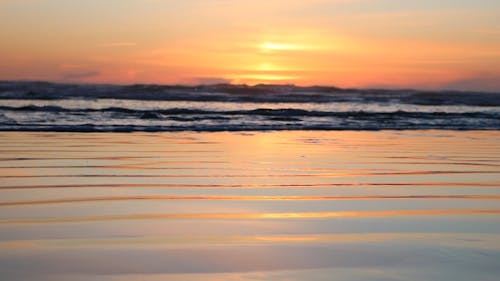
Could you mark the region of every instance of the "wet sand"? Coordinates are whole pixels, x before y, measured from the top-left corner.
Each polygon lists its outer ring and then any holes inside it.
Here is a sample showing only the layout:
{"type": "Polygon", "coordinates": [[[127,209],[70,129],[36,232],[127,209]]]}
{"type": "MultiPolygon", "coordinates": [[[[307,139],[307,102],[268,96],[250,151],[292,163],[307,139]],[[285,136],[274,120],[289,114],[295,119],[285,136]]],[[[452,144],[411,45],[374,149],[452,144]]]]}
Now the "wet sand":
{"type": "Polygon", "coordinates": [[[389,131],[367,132],[339,131],[284,131],[280,132],[219,133],[40,133],[2,132],[0,138],[0,277],[7,280],[497,280],[500,270],[500,131],[389,131]]]}

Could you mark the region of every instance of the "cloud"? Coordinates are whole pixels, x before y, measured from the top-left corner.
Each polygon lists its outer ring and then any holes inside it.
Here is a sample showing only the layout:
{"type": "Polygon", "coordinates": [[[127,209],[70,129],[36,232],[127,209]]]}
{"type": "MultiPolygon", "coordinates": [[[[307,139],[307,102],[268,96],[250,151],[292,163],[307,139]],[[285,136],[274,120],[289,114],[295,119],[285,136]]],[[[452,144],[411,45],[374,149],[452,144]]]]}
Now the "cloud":
{"type": "Polygon", "coordinates": [[[137,45],[137,43],[133,42],[111,42],[107,43],[99,44],[98,47],[107,48],[124,47],[132,47],[137,45]]]}
{"type": "Polygon", "coordinates": [[[500,92],[500,75],[488,74],[479,75],[467,77],[457,80],[451,82],[447,84],[444,88],[451,89],[471,91],[483,91],[496,92],[500,92]]]}
{"type": "Polygon", "coordinates": [[[98,76],[101,74],[99,71],[95,71],[92,70],[88,71],[73,71],[65,72],[61,74],[61,78],[64,80],[79,80],[97,77],[98,76]]]}
{"type": "Polygon", "coordinates": [[[190,84],[208,85],[217,84],[227,84],[231,83],[231,80],[226,78],[218,77],[194,77],[190,79],[190,84]]]}

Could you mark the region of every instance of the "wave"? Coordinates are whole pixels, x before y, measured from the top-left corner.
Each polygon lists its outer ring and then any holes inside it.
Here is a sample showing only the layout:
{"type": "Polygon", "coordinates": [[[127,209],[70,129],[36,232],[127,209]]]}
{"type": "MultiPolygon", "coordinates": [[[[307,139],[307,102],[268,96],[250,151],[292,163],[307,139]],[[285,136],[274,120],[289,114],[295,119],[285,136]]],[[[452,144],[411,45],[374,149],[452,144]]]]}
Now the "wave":
{"type": "Polygon", "coordinates": [[[290,124],[258,125],[210,125],[188,126],[152,126],[130,125],[96,125],[92,124],[74,125],[34,125],[30,124],[26,125],[6,124],[0,126],[0,131],[50,132],[119,132],[123,133],[136,132],[178,132],[182,131],[203,132],[212,132],[231,131],[235,132],[242,131],[269,131],[292,130],[319,131],[334,130],[342,131],[346,130],[367,131],[392,130],[431,130],[435,129],[444,130],[500,130],[499,124],[488,124],[479,126],[478,124],[451,124],[442,122],[444,124],[385,124],[381,125],[373,124],[333,125],[323,124],[302,125],[296,124],[288,125],[290,124]]]}
{"type": "Polygon", "coordinates": [[[150,85],[124,85],[61,84],[44,82],[0,82],[0,99],[40,99],[47,100],[76,98],[93,99],[117,99],[177,101],[208,101],[239,102],[266,102],[299,103],[303,102],[326,103],[333,102],[392,103],[422,105],[458,105],[481,106],[500,106],[500,93],[445,91],[394,90],[382,89],[344,89],[336,87],[324,87],[320,86],[302,87],[291,85],[230,85],[226,84],[194,86],[150,85]]]}
{"type": "Polygon", "coordinates": [[[253,115],[284,117],[298,117],[302,116],[323,117],[364,117],[383,116],[387,117],[394,116],[422,118],[428,117],[433,118],[440,116],[448,118],[458,117],[479,118],[500,118],[500,112],[464,112],[460,113],[450,112],[411,112],[400,110],[389,112],[348,111],[340,112],[319,111],[288,108],[271,109],[269,108],[260,108],[252,110],[238,110],[216,111],[198,109],[180,108],[145,110],[116,107],[111,107],[99,109],[89,108],[68,108],[57,106],[42,106],[30,105],[20,107],[0,106],[0,110],[9,111],[34,112],[59,112],[78,113],[105,112],[131,114],[146,118],[159,118],[162,116],[177,115],[248,115],[255,116],[253,115]]]}
{"type": "Polygon", "coordinates": [[[208,110],[192,108],[176,108],[152,110],[146,110],[116,107],[96,109],[90,108],[68,108],[56,106],[40,106],[30,105],[20,107],[0,106],[0,110],[4,117],[0,119],[0,130],[31,131],[104,132],[108,131],[119,132],[144,131],[211,131],[276,130],[376,130],[391,129],[396,130],[413,129],[495,130],[500,129],[500,112],[495,111],[477,112],[416,112],[400,110],[389,112],[353,111],[342,111],[338,112],[285,108],[272,109],[262,108],[247,110],[208,110]]]}
{"type": "Polygon", "coordinates": [[[473,130],[500,130],[500,93],[441,92],[437,93],[408,90],[359,90],[328,87],[306,87],[271,85],[247,86],[243,85],[183,86],[136,85],[130,86],[96,85],[76,85],[27,82],[0,82],[0,131],[55,131],[78,132],[189,131],[253,131],[276,130],[401,130],[424,129],[473,130]]]}

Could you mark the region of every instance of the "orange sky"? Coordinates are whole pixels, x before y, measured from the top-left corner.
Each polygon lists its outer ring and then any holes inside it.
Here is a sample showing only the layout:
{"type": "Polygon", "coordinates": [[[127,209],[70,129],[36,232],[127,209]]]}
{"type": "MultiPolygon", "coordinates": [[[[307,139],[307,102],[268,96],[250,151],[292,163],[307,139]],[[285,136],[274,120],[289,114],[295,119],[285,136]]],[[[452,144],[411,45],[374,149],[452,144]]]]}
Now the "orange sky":
{"type": "Polygon", "coordinates": [[[300,85],[320,84],[347,87],[401,87],[500,91],[500,2],[495,0],[398,1],[394,0],[256,0],[252,1],[234,0],[108,0],[104,1],[92,0],[0,0],[0,80],[23,79],[67,82],[208,84],[223,82],[256,84],[261,83],[292,83],[300,85]]]}

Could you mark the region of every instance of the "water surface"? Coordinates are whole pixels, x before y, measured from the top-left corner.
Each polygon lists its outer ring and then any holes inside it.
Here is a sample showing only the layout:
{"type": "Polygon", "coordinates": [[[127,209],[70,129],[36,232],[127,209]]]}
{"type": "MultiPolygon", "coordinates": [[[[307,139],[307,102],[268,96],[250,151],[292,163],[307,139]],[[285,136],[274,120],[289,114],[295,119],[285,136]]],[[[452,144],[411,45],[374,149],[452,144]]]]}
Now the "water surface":
{"type": "Polygon", "coordinates": [[[339,131],[222,132],[212,133],[177,132],[173,133],[48,133],[4,132],[0,136],[0,275],[7,280],[497,280],[500,273],[500,156],[498,131],[339,131]]]}

